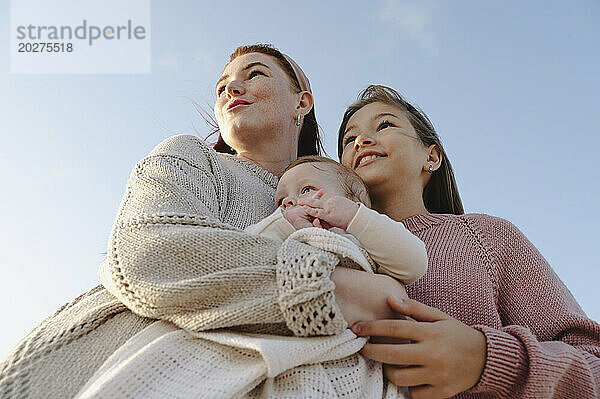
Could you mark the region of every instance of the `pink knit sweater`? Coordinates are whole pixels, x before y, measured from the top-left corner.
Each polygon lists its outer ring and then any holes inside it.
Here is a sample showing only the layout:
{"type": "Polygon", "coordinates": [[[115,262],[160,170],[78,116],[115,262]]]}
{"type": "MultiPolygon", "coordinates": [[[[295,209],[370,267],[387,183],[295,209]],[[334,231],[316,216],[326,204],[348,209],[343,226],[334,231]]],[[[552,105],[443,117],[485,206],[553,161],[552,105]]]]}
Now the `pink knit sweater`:
{"type": "Polygon", "coordinates": [[[516,227],[506,220],[482,214],[456,215],[427,214],[414,216],[403,221],[406,227],[425,242],[429,258],[429,267],[425,276],[407,288],[409,297],[439,309],[484,333],[487,341],[487,360],[478,385],[456,397],[462,398],[485,397],[520,398],[600,398],[600,324],[588,319],[570,292],[538,251],[516,227]]]}

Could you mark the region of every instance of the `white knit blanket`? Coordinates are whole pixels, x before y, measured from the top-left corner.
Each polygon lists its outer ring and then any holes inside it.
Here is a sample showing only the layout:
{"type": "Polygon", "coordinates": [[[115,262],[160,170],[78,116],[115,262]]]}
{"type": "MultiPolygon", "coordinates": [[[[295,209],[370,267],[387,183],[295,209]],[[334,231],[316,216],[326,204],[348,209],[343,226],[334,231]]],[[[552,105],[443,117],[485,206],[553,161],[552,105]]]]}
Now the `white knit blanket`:
{"type": "MultiPolygon", "coordinates": [[[[381,364],[364,358],[357,353],[367,340],[359,338],[348,329],[339,335],[319,337],[291,337],[220,331],[189,333],[163,321],[157,321],[133,337],[110,357],[79,392],[77,398],[107,398],[120,397],[143,398],[237,398],[241,397],[262,398],[305,398],[309,397],[328,398],[405,398],[403,389],[383,380],[381,364]]],[[[335,253],[340,257],[353,260],[366,270],[371,270],[369,262],[356,245],[346,238],[322,229],[310,228],[296,231],[289,238],[335,253]]]]}

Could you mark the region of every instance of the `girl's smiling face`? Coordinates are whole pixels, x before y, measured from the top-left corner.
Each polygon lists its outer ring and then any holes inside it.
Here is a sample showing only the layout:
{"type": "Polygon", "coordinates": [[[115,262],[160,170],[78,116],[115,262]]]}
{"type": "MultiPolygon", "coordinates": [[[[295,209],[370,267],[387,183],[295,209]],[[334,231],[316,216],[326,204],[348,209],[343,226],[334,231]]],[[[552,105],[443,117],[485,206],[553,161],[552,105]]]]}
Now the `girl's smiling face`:
{"type": "Polygon", "coordinates": [[[367,105],[357,111],[349,120],[343,136],[343,149],[341,163],[352,169],[360,176],[370,189],[374,189],[379,185],[391,182],[408,187],[416,188],[416,184],[422,191],[424,166],[427,162],[428,156],[428,150],[418,137],[412,125],[402,110],[395,106],[379,102],[375,102],[367,105]]]}

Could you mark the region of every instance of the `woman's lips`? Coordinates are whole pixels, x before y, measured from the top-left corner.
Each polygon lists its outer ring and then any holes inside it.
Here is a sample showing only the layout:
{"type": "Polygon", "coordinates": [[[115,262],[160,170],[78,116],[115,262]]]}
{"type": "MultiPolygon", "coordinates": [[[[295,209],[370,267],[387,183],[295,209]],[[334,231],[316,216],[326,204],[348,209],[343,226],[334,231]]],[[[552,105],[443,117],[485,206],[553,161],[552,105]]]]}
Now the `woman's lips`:
{"type": "Polygon", "coordinates": [[[227,108],[227,112],[232,111],[243,108],[245,106],[251,105],[251,103],[246,101],[240,100],[236,100],[230,104],[227,108]]]}

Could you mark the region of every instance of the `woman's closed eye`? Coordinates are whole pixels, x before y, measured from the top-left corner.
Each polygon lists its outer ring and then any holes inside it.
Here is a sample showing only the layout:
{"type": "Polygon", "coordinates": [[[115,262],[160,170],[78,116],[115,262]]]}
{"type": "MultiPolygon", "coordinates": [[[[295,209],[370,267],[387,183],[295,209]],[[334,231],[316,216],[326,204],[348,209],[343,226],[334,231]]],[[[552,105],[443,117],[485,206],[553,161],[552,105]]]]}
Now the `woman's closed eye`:
{"type": "Polygon", "coordinates": [[[248,76],[248,79],[252,79],[257,76],[260,75],[266,76],[267,75],[263,72],[259,70],[252,70],[248,76]]]}
{"type": "MultiPolygon", "coordinates": [[[[248,78],[249,80],[254,78],[255,77],[260,75],[267,76],[265,73],[259,70],[252,70],[248,76],[248,78]]],[[[226,85],[222,85],[218,87],[217,88],[217,95],[219,96],[224,92],[226,85]]]]}

